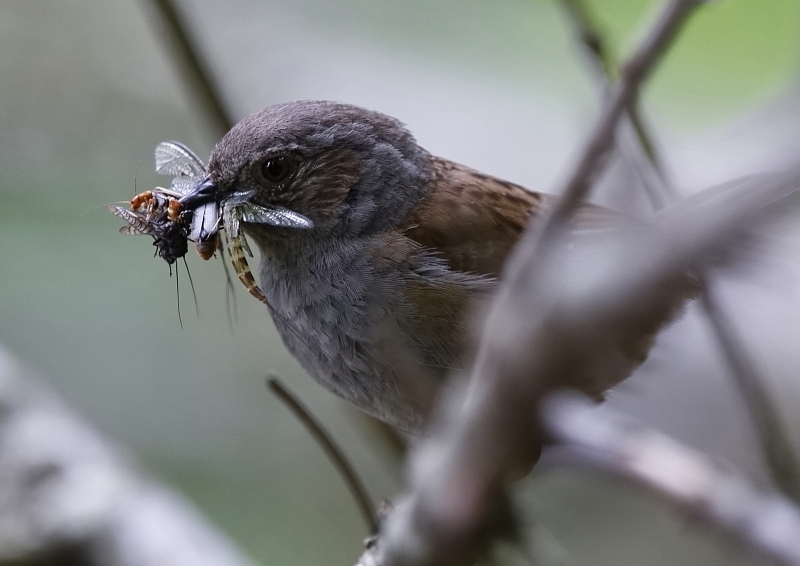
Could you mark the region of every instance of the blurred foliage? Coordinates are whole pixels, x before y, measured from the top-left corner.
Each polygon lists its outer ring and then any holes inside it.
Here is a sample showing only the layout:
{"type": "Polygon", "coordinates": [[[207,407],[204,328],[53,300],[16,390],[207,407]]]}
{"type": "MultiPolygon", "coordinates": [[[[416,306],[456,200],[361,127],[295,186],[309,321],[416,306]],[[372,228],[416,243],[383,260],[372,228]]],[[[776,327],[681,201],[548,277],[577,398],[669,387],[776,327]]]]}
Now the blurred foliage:
{"type": "MultiPolygon", "coordinates": [[[[665,110],[670,118],[695,127],[706,126],[752,104],[754,99],[764,100],[789,84],[797,75],[799,48],[797,39],[800,28],[800,4],[792,0],[776,0],[768,2],[754,2],[750,0],[709,1],[692,19],[654,77],[648,89],[654,104],[665,110]]],[[[598,0],[589,2],[615,51],[628,53],[638,38],[639,24],[660,2],[632,2],[628,0],[598,0]]]]}

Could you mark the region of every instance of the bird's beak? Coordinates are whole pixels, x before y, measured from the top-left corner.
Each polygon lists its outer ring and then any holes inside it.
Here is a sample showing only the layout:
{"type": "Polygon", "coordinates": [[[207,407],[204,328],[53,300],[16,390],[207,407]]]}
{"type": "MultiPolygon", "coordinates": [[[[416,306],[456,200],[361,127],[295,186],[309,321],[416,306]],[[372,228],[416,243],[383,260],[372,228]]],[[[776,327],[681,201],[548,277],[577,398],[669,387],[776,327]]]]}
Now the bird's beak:
{"type": "MultiPolygon", "coordinates": [[[[184,209],[199,211],[202,206],[204,214],[206,210],[214,207],[205,206],[215,202],[225,206],[238,209],[237,213],[239,220],[249,223],[288,228],[307,229],[313,228],[314,224],[310,219],[301,214],[280,206],[268,205],[261,206],[249,201],[255,195],[255,191],[235,191],[227,195],[223,196],[218,193],[218,188],[209,177],[205,178],[178,200],[184,209]]],[[[218,208],[213,208],[214,213],[218,214],[218,208]]]]}
{"type": "Polygon", "coordinates": [[[192,210],[200,206],[216,200],[215,195],[216,186],[207,175],[205,178],[198,182],[198,184],[186,194],[179,199],[182,208],[192,210]]]}

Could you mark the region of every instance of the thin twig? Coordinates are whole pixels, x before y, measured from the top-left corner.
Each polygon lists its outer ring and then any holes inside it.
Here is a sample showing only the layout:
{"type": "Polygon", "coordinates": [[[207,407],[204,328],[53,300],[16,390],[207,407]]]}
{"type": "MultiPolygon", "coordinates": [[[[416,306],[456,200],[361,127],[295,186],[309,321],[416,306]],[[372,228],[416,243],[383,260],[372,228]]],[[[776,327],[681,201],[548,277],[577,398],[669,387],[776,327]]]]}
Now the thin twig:
{"type": "MultiPolygon", "coordinates": [[[[565,9],[580,41],[588,55],[587,59],[594,73],[601,84],[604,95],[607,94],[610,85],[616,78],[617,67],[615,59],[603,37],[602,31],[581,0],[561,0],[561,4],[565,9]]],[[[655,147],[636,105],[628,106],[626,113],[634,132],[648,158],[660,172],[660,162],[655,147]]]]}
{"type": "MultiPolygon", "coordinates": [[[[621,119],[617,139],[621,151],[637,168],[647,195],[656,210],[663,208],[667,203],[665,196],[674,201],[679,197],[672,186],[666,186],[661,180],[664,174],[652,135],[648,130],[639,110],[639,106],[634,102],[626,110],[625,116],[621,119]],[[645,169],[638,167],[642,161],[639,157],[643,151],[649,166],[645,169]]],[[[603,101],[608,96],[613,82],[616,78],[617,64],[603,36],[603,32],[581,0],[561,0],[561,4],[564,8],[586,55],[586,59],[598,85],[603,101]]]]}
{"type": "Polygon", "coordinates": [[[600,471],[629,480],[661,496],[667,503],[692,520],[700,520],[726,534],[737,544],[743,544],[763,557],[785,566],[800,566],[800,511],[790,500],[776,492],[760,492],[738,473],[718,467],[706,456],[654,430],[650,430],[604,406],[599,408],[580,395],[560,393],[552,395],[543,402],[542,419],[555,444],[542,463],[546,468],[554,464],[600,471]]]}
{"type": "Polygon", "coordinates": [[[795,449],[780,419],[778,411],[771,396],[751,359],[748,357],[746,348],[739,338],[732,324],[719,304],[715,293],[709,293],[708,288],[701,298],[701,303],[713,328],[719,344],[747,408],[760,442],[761,451],[770,471],[775,485],[788,496],[796,501],[800,501],[800,467],[795,449]]]}
{"type": "MultiPolygon", "coordinates": [[[[781,422],[777,408],[756,367],[748,355],[746,346],[720,306],[712,283],[707,277],[703,277],[703,297],[701,303],[747,409],[751,420],[759,438],[760,447],[775,485],[795,501],[800,501],[800,462],[790,438],[781,422]]],[[[637,108],[635,104],[628,108],[628,112],[633,120],[638,144],[624,130],[620,132],[619,146],[621,150],[636,166],[648,195],[656,210],[676,201],[677,193],[659,164],[652,138],[641,120],[636,120],[637,108]]],[[[613,77],[614,62],[605,45],[602,32],[589,15],[581,0],[562,0],[591,63],[604,91],[613,77]]]]}
{"type": "Polygon", "coordinates": [[[639,88],[653,70],[673,38],[692,12],[704,0],[670,0],[634,55],[622,66],[618,83],[612,88],[607,105],[562,192],[562,198],[547,225],[555,227],[555,223],[567,217],[572,210],[586,197],[591,185],[603,167],[605,159],[612,150],[615,133],[620,117],[638,96],[639,88]]]}
{"type": "Polygon", "coordinates": [[[267,377],[267,385],[271,392],[286,405],[305,427],[326,454],[345,482],[366,522],[370,533],[377,532],[379,525],[377,516],[363,483],[358,476],[353,467],[331,437],[303,405],[274,377],[267,377]]]}
{"type": "Polygon", "coordinates": [[[188,93],[196,102],[203,116],[208,123],[216,139],[222,137],[235,123],[229,110],[224,103],[221,91],[213,77],[208,65],[202,56],[199,48],[178,8],[172,0],[144,0],[159,25],[166,49],[180,72],[188,93]]]}

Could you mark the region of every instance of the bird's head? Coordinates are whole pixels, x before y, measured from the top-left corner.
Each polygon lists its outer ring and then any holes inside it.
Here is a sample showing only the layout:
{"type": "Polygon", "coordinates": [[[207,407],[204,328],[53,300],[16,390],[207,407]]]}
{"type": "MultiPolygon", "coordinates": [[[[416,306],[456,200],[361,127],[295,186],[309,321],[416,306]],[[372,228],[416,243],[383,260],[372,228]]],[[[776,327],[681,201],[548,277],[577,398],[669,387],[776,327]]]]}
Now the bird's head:
{"type": "MultiPolygon", "coordinates": [[[[355,236],[377,233],[393,228],[424,197],[429,179],[429,155],[419,147],[411,134],[400,122],[388,116],[351,105],[316,101],[300,101],[269,107],[244,119],[231,129],[214,148],[208,165],[209,181],[215,198],[223,203],[234,195],[248,194],[248,202],[265,207],[275,207],[303,215],[313,222],[315,234],[355,236]]],[[[251,226],[251,230],[277,230],[274,226],[251,226]]]]}

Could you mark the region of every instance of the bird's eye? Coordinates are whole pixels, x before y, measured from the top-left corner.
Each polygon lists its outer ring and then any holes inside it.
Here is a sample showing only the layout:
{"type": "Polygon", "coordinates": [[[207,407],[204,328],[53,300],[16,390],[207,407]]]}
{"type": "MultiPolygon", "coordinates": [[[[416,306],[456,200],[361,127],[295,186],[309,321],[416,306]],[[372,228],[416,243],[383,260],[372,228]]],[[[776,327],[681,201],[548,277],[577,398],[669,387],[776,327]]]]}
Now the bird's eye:
{"type": "Polygon", "coordinates": [[[287,179],[293,170],[293,161],[286,156],[276,156],[265,159],[261,165],[261,173],[266,180],[272,183],[279,183],[287,179]]]}

